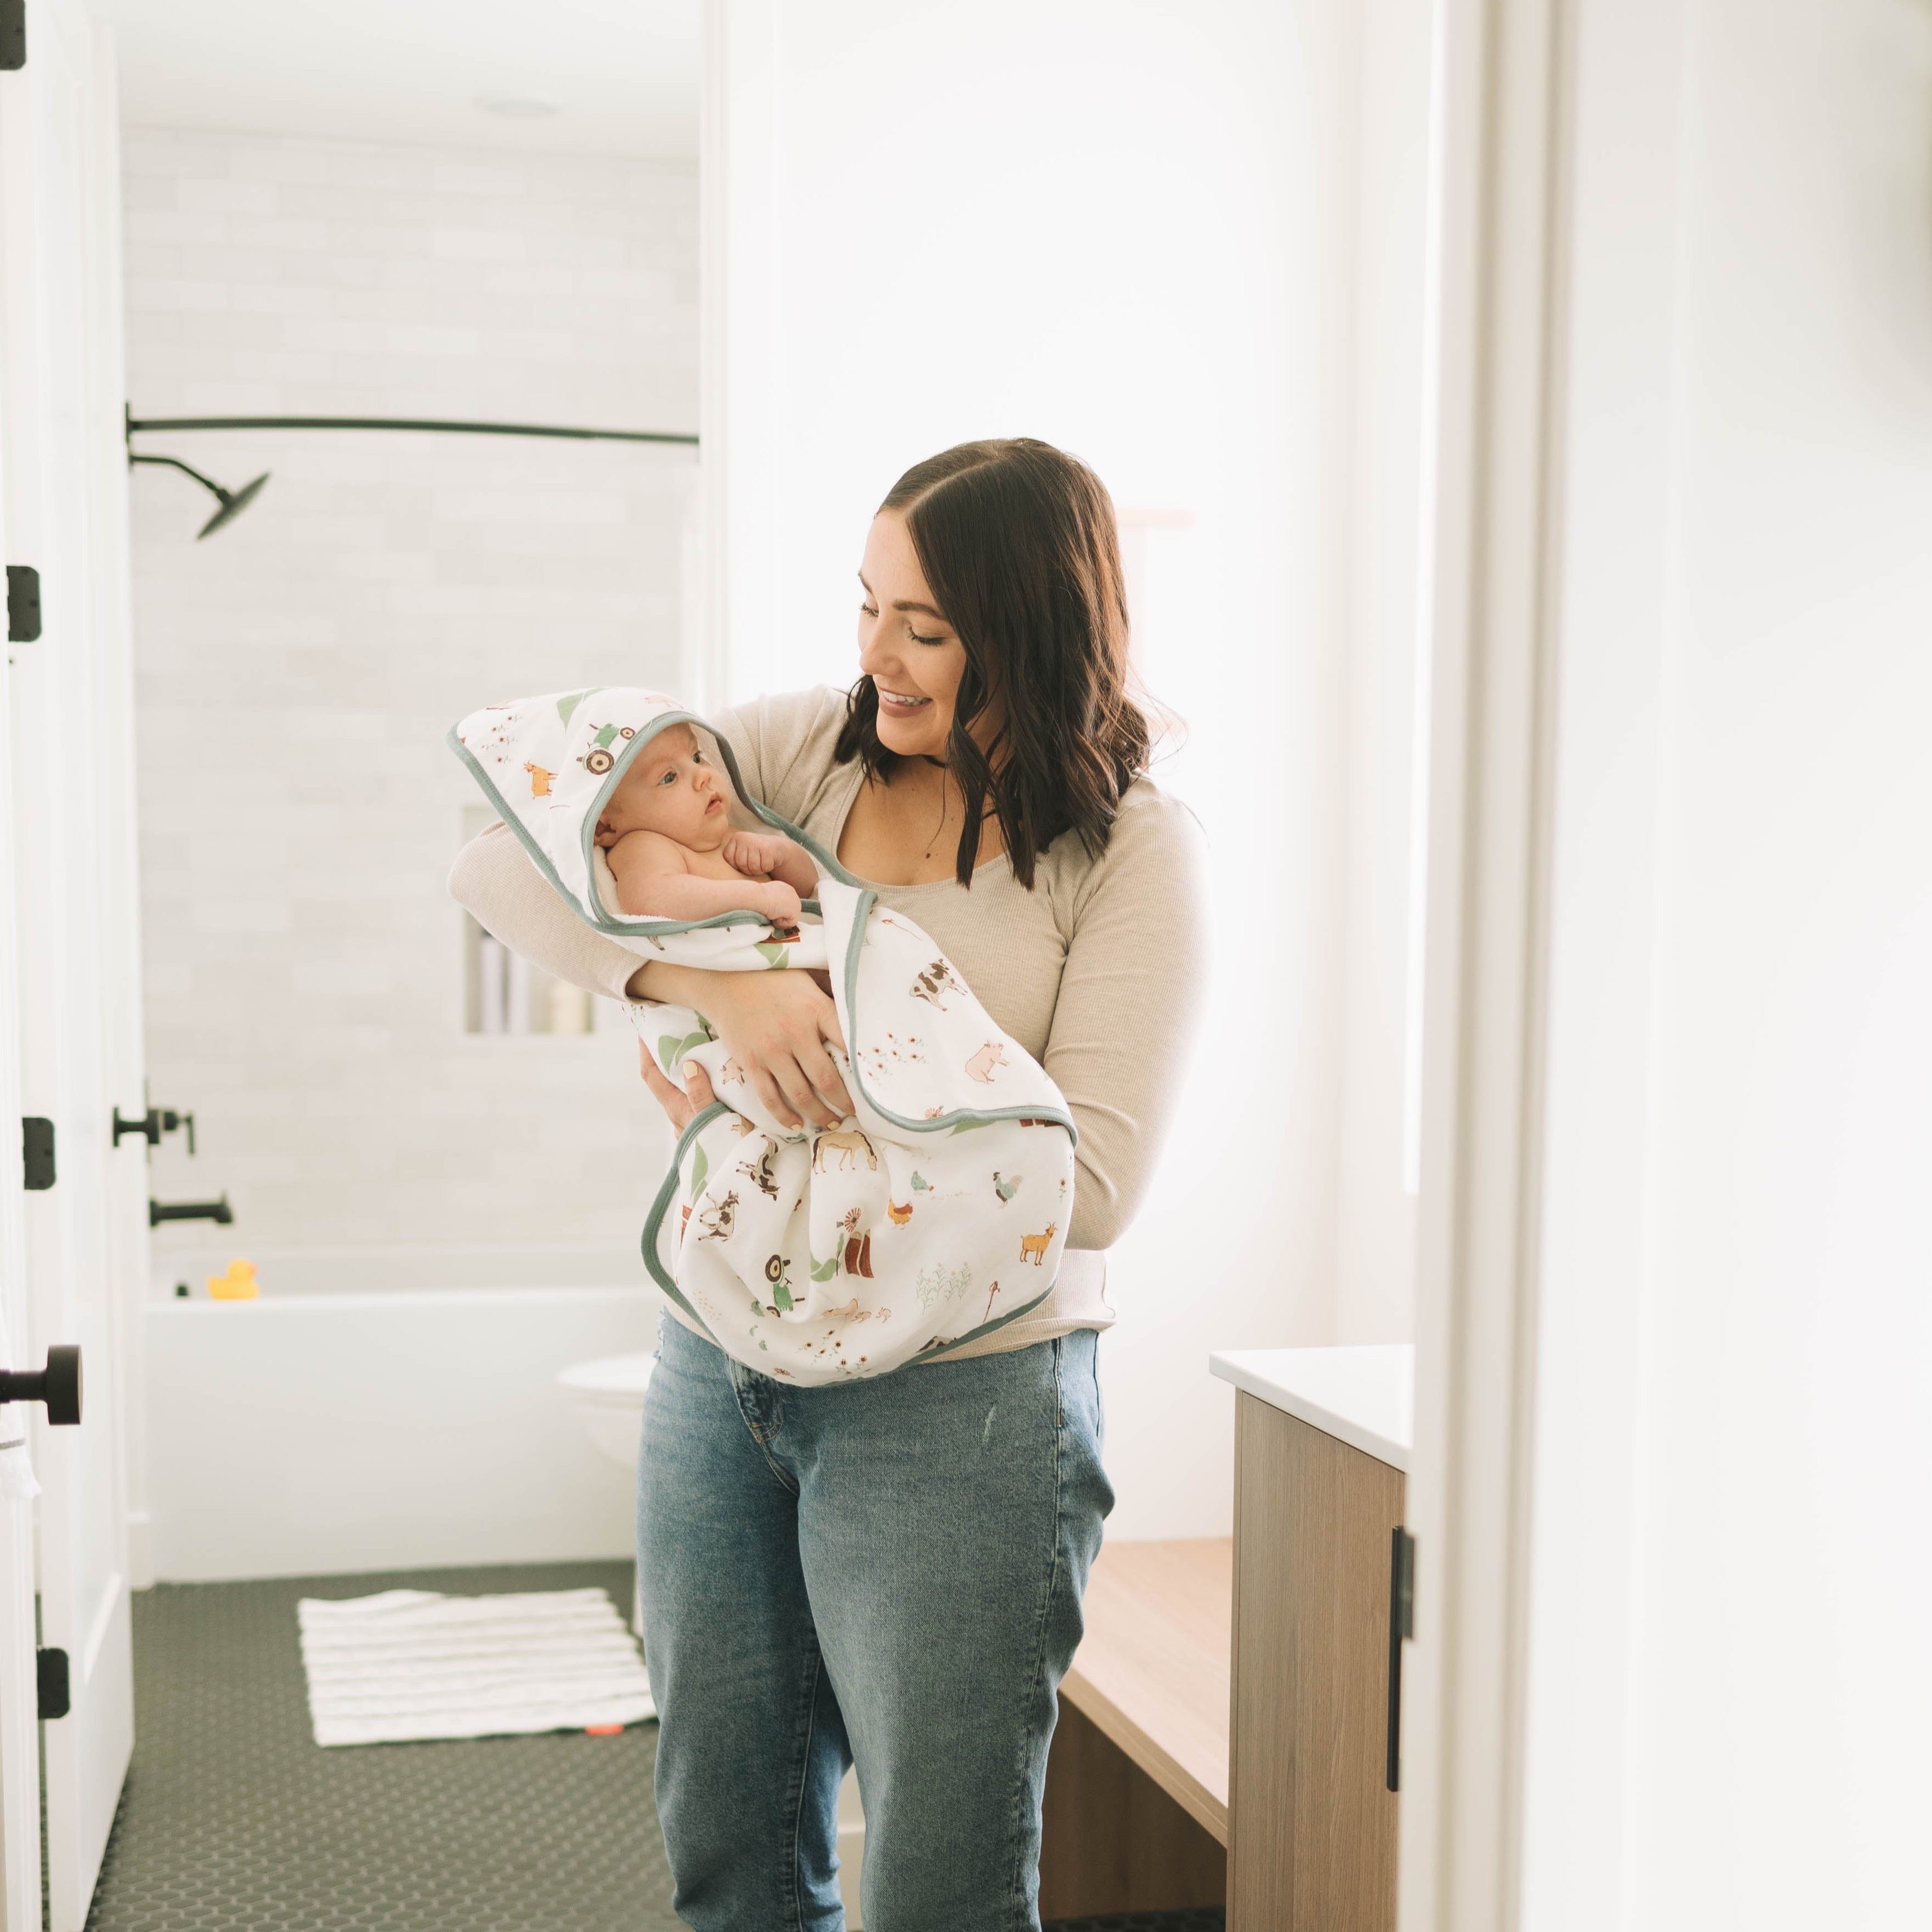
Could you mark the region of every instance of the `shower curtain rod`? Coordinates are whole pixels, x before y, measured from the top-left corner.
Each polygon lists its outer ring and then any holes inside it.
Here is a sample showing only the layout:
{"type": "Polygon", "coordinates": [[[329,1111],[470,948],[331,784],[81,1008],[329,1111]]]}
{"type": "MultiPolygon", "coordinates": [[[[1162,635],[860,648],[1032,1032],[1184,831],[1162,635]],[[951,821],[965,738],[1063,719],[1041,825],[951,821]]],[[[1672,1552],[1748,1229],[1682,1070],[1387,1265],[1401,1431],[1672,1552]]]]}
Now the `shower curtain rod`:
{"type": "Polygon", "coordinates": [[[512,423],[449,420],[328,416],[272,417],[258,416],[153,418],[134,418],[130,409],[125,417],[125,433],[272,429],[370,430],[518,436],[580,440],[604,440],[697,446],[700,440],[696,434],[512,423]]]}

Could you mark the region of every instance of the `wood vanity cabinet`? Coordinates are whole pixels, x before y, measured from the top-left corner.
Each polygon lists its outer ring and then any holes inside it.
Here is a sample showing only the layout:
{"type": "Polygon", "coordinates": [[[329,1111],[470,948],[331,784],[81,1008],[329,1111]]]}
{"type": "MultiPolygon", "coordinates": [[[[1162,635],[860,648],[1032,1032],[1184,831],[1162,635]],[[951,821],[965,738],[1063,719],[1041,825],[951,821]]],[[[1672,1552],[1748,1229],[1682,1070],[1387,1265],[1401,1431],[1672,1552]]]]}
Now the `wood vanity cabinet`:
{"type": "Polygon", "coordinates": [[[1408,1349],[1295,1350],[1215,1359],[1216,1372],[1238,1383],[1228,1895],[1229,1932],[1394,1932],[1398,1797],[1388,1788],[1392,1534],[1403,1520],[1412,1356],[1408,1349]]]}
{"type": "Polygon", "coordinates": [[[1238,1386],[1234,1539],[1107,1546],[1088,1585],[1086,1638],[1062,1687],[1062,1720],[1048,1766],[1040,1874],[1045,1918],[1227,1904],[1228,1932],[1394,1932],[1397,1798],[1388,1788],[1391,1536],[1403,1519],[1413,1352],[1367,1347],[1216,1354],[1213,1371],[1238,1386]]]}

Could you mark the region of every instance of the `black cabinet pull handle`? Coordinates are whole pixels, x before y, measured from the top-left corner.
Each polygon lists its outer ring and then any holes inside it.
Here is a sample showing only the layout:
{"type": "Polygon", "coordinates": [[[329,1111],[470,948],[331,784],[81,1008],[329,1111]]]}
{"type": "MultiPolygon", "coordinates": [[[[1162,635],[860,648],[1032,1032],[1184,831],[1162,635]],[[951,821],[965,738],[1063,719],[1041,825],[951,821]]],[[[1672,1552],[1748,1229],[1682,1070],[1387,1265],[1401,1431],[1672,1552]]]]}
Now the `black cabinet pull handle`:
{"type": "Polygon", "coordinates": [[[45,1367],[38,1371],[0,1371],[0,1403],[38,1401],[45,1403],[49,1422],[56,1426],[78,1425],[82,1414],[81,1353],[78,1346],[59,1346],[49,1348],[45,1367]]]}
{"type": "Polygon", "coordinates": [[[1402,1642],[1413,1635],[1413,1611],[1414,1540],[1402,1527],[1397,1525],[1392,1532],[1390,1568],[1386,1765],[1386,1786],[1391,1793],[1399,1790],[1402,1642]]]}

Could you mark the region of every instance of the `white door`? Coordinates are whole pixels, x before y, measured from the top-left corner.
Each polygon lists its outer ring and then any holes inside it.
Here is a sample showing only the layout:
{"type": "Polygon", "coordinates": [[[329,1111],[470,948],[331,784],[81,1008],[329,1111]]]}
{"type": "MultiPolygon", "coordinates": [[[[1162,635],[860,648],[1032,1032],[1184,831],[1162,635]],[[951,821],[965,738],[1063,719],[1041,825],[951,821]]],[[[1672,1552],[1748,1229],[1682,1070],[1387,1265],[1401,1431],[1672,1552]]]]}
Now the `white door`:
{"type": "MultiPolygon", "coordinates": [[[[53,1429],[34,1410],[33,1450],[44,1492],[37,1503],[40,1644],[68,1654],[71,1708],[44,1730],[48,1886],[53,1932],[80,1932],[133,1748],[126,1442],[126,1354],[146,1271],[144,1143],[112,1139],[114,1112],[141,1110],[138,902],[134,838],[131,670],[128,643],[116,110],[109,50],[77,0],[46,0],[28,8],[27,65],[0,79],[0,462],[8,561],[38,568],[44,608],[43,635],[11,650],[9,750],[20,1107],[54,1123],[58,1181],[20,1203],[28,1307],[16,1352],[38,1364],[51,1344],[77,1344],[82,1352],[87,1403],[80,1427],[53,1429]]],[[[0,1664],[10,1677],[20,1664],[18,1642],[0,1664]]]]}
{"type": "MultiPolygon", "coordinates": [[[[40,1865],[34,1567],[34,1506],[31,1502],[0,1492],[0,1932],[20,1932],[39,1923],[40,1865]]],[[[10,784],[0,784],[0,1127],[20,1118],[18,1006],[15,970],[17,922],[10,784]]],[[[29,1366],[30,1325],[26,1268],[22,1163],[0,1139],[0,1327],[8,1345],[0,1367],[29,1366]]],[[[18,1442],[29,1429],[26,1411],[18,1405],[0,1406],[0,1442],[18,1442]]],[[[11,744],[11,676],[0,674],[0,746],[11,744]]],[[[0,508],[0,546],[10,556],[8,521],[0,508]]],[[[4,484],[4,434],[0,434],[0,484],[4,484]]]]}

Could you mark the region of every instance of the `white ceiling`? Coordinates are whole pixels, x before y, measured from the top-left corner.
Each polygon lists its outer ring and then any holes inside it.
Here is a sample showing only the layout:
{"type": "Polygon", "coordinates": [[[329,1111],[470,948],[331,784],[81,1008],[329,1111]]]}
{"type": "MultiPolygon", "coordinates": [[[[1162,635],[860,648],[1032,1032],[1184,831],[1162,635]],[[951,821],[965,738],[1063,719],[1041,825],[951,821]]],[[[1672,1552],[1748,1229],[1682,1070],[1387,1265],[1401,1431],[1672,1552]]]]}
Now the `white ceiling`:
{"type": "Polygon", "coordinates": [[[694,158],[700,58],[700,0],[91,0],[94,11],[112,26],[118,50],[123,120],[129,124],[291,133],[333,137],[694,158]],[[551,104],[560,111],[540,118],[508,118],[477,104],[488,99],[551,104]]]}

